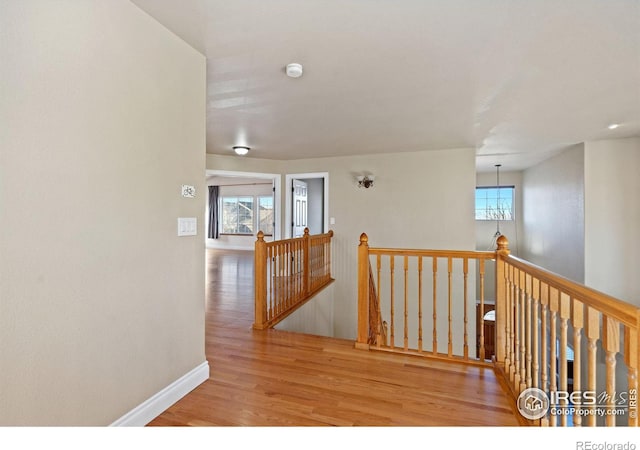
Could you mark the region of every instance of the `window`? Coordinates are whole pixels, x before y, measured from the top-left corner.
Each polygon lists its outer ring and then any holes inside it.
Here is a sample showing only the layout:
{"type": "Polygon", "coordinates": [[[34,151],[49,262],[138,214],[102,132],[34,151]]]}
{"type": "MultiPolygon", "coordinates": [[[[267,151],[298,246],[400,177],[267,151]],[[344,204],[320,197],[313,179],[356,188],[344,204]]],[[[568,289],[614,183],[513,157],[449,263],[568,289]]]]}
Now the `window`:
{"type": "Polygon", "coordinates": [[[254,226],[254,215],[253,213],[254,197],[222,197],[222,210],[221,219],[222,223],[221,232],[225,234],[253,234],[254,226]]]}
{"type": "Polygon", "coordinates": [[[222,234],[229,234],[252,235],[261,230],[267,236],[273,235],[274,227],[274,208],[272,196],[226,196],[221,198],[222,212],[220,218],[221,224],[220,228],[222,234]]]}
{"type": "Polygon", "coordinates": [[[500,187],[477,187],[475,199],[475,220],[513,220],[514,215],[513,210],[514,186],[502,186],[500,187]]]}
{"type": "Polygon", "coordinates": [[[259,210],[258,219],[258,230],[263,232],[266,235],[273,235],[274,219],[273,196],[262,196],[258,198],[258,206],[259,210]]]}

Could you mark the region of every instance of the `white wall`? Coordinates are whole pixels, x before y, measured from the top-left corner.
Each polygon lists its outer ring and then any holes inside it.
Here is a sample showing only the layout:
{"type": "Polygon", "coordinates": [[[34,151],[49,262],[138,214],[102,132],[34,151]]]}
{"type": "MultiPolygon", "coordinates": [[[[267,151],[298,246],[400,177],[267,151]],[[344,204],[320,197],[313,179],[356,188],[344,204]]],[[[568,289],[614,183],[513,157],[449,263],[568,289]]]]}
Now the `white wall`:
{"type": "Polygon", "coordinates": [[[360,233],[367,232],[371,247],[390,247],[456,249],[475,249],[474,217],[475,149],[450,150],[284,161],[268,161],[251,158],[243,159],[216,155],[207,155],[207,169],[232,170],[247,170],[269,172],[279,171],[283,174],[329,172],[329,216],[336,218],[336,223],[329,226],[335,233],[333,240],[333,275],[335,279],[334,336],[355,340],[357,325],[356,315],[357,301],[357,249],[360,233]],[[363,171],[368,171],[376,175],[375,187],[368,189],[359,189],[354,177],[363,171]]]}
{"type": "Polygon", "coordinates": [[[523,201],[523,238],[520,248],[523,258],[537,265],[577,282],[584,283],[585,252],[584,211],[585,198],[584,189],[584,147],[581,143],[566,150],[560,154],[524,171],[522,181],[523,201]]]}
{"type": "Polygon", "coordinates": [[[628,302],[640,306],[640,284],[637,279],[640,272],[640,138],[622,139],[585,142],[585,279],[587,285],[628,302]]]}
{"type": "Polygon", "coordinates": [[[2,2],[0,6],[0,99],[0,249],[0,425],[100,425],[110,424],[204,362],[204,252],[201,236],[177,237],[177,217],[195,217],[203,224],[206,195],[182,199],[180,185],[193,184],[199,193],[205,192],[205,58],[126,0],[101,1],[24,1],[2,2]]]}
{"type": "Polygon", "coordinates": [[[292,314],[277,324],[274,328],[281,330],[324,336],[333,336],[334,318],[334,284],[330,284],[315,295],[311,299],[292,314]]]}

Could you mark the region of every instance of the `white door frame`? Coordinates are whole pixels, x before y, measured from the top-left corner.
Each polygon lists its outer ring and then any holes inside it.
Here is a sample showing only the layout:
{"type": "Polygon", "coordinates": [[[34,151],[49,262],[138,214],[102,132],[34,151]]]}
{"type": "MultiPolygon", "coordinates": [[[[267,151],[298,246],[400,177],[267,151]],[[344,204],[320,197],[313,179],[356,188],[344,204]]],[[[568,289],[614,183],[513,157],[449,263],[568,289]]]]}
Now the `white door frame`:
{"type": "Polygon", "coordinates": [[[227,176],[251,178],[268,179],[272,180],[275,189],[274,192],[274,240],[281,240],[281,215],[280,211],[281,205],[281,174],[246,172],[206,169],[206,176],[227,176]]]}
{"type": "Polygon", "coordinates": [[[291,190],[293,179],[310,179],[321,178],[324,180],[323,185],[323,233],[329,232],[329,191],[329,172],[315,172],[313,173],[286,174],[285,177],[285,231],[285,239],[291,238],[292,232],[291,226],[292,218],[292,194],[291,190]]]}

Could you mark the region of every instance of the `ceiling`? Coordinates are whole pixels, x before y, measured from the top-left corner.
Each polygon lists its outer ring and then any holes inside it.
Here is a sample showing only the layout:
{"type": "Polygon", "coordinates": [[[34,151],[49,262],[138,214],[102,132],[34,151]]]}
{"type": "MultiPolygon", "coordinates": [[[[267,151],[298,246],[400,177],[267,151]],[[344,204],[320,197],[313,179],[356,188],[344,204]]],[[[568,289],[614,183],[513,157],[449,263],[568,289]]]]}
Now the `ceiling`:
{"type": "Polygon", "coordinates": [[[478,171],[492,170],[499,162],[504,170],[520,170],[543,160],[570,145],[590,140],[640,136],[640,1],[636,0],[215,0],[131,0],[207,57],[207,153],[231,154],[233,145],[247,145],[252,149],[247,158],[288,159],[476,147],[478,171]],[[284,67],[293,61],[304,65],[304,76],[295,79],[286,77],[284,67]],[[608,130],[609,123],[621,124],[616,130],[608,130]]]}

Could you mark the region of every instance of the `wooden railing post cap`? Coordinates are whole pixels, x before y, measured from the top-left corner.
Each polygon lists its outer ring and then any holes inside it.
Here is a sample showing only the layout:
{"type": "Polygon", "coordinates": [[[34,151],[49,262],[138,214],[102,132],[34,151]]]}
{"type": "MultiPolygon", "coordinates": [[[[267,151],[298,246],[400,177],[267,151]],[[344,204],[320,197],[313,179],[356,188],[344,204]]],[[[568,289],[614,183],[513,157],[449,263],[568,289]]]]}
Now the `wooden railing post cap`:
{"type": "Polygon", "coordinates": [[[309,232],[309,228],[307,227],[305,227],[304,232],[304,236],[308,236],[310,231],[309,232]]]}
{"type": "Polygon", "coordinates": [[[329,237],[333,237],[334,233],[333,230],[329,230],[328,235],[329,233],[329,237]]]}
{"type": "Polygon", "coordinates": [[[264,235],[263,231],[259,231],[257,234],[257,240],[260,241],[264,241],[264,235]]]}
{"type": "Polygon", "coordinates": [[[368,243],[368,237],[365,232],[360,235],[360,245],[367,245],[368,243]]]}
{"type": "Polygon", "coordinates": [[[498,251],[509,251],[509,242],[507,237],[503,235],[499,236],[496,242],[498,251]]]}

